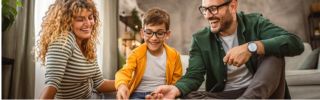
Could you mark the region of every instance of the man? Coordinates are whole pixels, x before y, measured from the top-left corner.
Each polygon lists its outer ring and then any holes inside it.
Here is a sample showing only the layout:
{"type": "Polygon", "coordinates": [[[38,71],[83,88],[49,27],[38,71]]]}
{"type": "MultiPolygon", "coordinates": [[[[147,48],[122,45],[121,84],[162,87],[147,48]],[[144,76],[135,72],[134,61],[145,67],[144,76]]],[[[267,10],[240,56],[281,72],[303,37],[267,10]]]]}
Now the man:
{"type": "Polygon", "coordinates": [[[182,66],[180,58],[180,54],[173,48],[167,45],[165,42],[170,36],[171,33],[169,29],[170,25],[170,16],[166,11],[159,8],[152,8],[145,13],[143,17],[143,21],[141,33],[141,37],[144,39],[145,43],[136,48],[130,55],[127,60],[125,65],[116,73],[115,80],[115,86],[117,89],[117,99],[145,99],[145,96],[150,93],[158,86],[168,84],[173,85],[181,78],[182,74],[182,66]]]}
{"type": "Polygon", "coordinates": [[[202,5],[199,9],[204,18],[208,20],[209,26],[198,32],[193,35],[192,44],[190,52],[189,66],[185,75],[174,85],[165,85],[157,87],[151,95],[147,95],[146,98],[150,99],[169,98],[174,98],[178,97],[187,98],[197,98],[201,99],[214,98],[223,99],[246,98],[290,98],[289,92],[285,82],[284,73],[284,56],[294,56],[302,53],[304,49],[302,42],[297,36],[292,34],[273,24],[268,20],[257,14],[244,14],[243,12],[237,13],[237,0],[202,0],[202,5]],[[196,91],[201,85],[204,80],[204,76],[206,73],[206,91],[202,92],[196,91]]]}

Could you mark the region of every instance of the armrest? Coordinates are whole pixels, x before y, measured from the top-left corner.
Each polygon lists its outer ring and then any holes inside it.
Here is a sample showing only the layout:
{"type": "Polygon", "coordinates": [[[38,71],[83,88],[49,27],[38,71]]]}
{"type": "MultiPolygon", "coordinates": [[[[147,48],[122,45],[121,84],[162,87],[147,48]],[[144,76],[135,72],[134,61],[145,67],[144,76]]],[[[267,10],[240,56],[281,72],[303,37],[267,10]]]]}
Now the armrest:
{"type": "Polygon", "coordinates": [[[289,86],[293,86],[293,85],[297,86],[302,85],[320,85],[320,70],[287,70],[286,73],[286,80],[289,86]]]}

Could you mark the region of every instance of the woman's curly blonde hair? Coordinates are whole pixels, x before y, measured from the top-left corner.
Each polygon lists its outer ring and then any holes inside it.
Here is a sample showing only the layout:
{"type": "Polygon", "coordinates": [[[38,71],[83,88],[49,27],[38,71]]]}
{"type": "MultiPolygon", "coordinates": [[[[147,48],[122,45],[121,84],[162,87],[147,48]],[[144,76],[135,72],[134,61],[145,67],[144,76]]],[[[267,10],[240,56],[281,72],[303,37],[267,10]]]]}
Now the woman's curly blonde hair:
{"type": "Polygon", "coordinates": [[[71,24],[75,15],[79,14],[80,13],[84,10],[86,9],[92,12],[95,23],[92,30],[91,37],[88,39],[83,41],[80,47],[84,50],[83,53],[89,62],[93,62],[96,58],[96,46],[98,31],[98,27],[100,23],[99,17],[98,16],[98,12],[92,0],[56,0],[54,4],[50,5],[48,10],[43,18],[43,23],[41,24],[40,37],[40,38],[37,43],[38,50],[37,52],[38,56],[37,58],[41,60],[42,64],[44,64],[47,51],[48,51],[48,46],[59,37],[64,37],[66,41],[68,34],[73,31],[72,30],[71,24]]]}

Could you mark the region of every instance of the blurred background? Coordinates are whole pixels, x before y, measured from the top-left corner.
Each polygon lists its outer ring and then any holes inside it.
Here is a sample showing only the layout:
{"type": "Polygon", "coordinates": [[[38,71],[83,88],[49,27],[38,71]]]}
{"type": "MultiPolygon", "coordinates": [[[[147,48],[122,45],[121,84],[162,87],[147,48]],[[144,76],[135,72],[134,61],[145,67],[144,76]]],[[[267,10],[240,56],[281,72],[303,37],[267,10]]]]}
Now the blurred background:
{"type": "MultiPolygon", "coordinates": [[[[171,19],[171,25],[170,29],[172,32],[171,38],[167,42],[183,54],[188,54],[188,50],[191,42],[192,34],[197,31],[208,25],[207,21],[203,17],[199,12],[198,8],[201,4],[201,0],[161,0],[161,2],[157,2],[156,0],[119,0],[119,18],[120,16],[119,25],[119,39],[125,39],[122,41],[127,41],[128,38],[136,40],[141,41],[137,30],[139,30],[141,21],[140,19],[144,12],[153,7],[159,7],[163,9],[167,10],[170,15],[171,19]],[[137,36],[131,35],[133,34],[137,36]]],[[[311,38],[313,35],[310,29],[311,27],[308,22],[309,18],[313,12],[311,12],[311,5],[315,3],[319,3],[319,0],[283,0],[279,1],[275,0],[238,0],[239,4],[238,11],[243,11],[246,13],[261,13],[265,17],[271,20],[275,24],[285,29],[290,32],[299,36],[303,41],[307,42],[311,42],[311,38]]],[[[319,21],[315,21],[315,25],[314,29],[319,31],[319,21]]],[[[136,47],[136,43],[132,41],[132,47],[136,47]]],[[[318,44],[313,46],[315,48],[319,46],[319,42],[318,44]]],[[[121,45],[127,45],[126,43],[121,45]]],[[[320,35],[314,34],[318,36],[320,35]]]]}

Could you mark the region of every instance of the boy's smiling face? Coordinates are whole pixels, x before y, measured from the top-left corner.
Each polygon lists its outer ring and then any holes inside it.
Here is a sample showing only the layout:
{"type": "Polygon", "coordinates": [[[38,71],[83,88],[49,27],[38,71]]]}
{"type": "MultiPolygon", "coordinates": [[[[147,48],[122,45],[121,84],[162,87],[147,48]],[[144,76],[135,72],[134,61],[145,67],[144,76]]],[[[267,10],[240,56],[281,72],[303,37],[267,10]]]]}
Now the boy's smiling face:
{"type": "Polygon", "coordinates": [[[142,30],[141,29],[141,34],[140,34],[142,38],[143,38],[147,45],[149,52],[155,56],[162,54],[163,48],[163,43],[168,39],[170,35],[170,31],[166,30],[165,24],[163,23],[164,24],[155,25],[149,24],[144,26],[142,30]]]}

